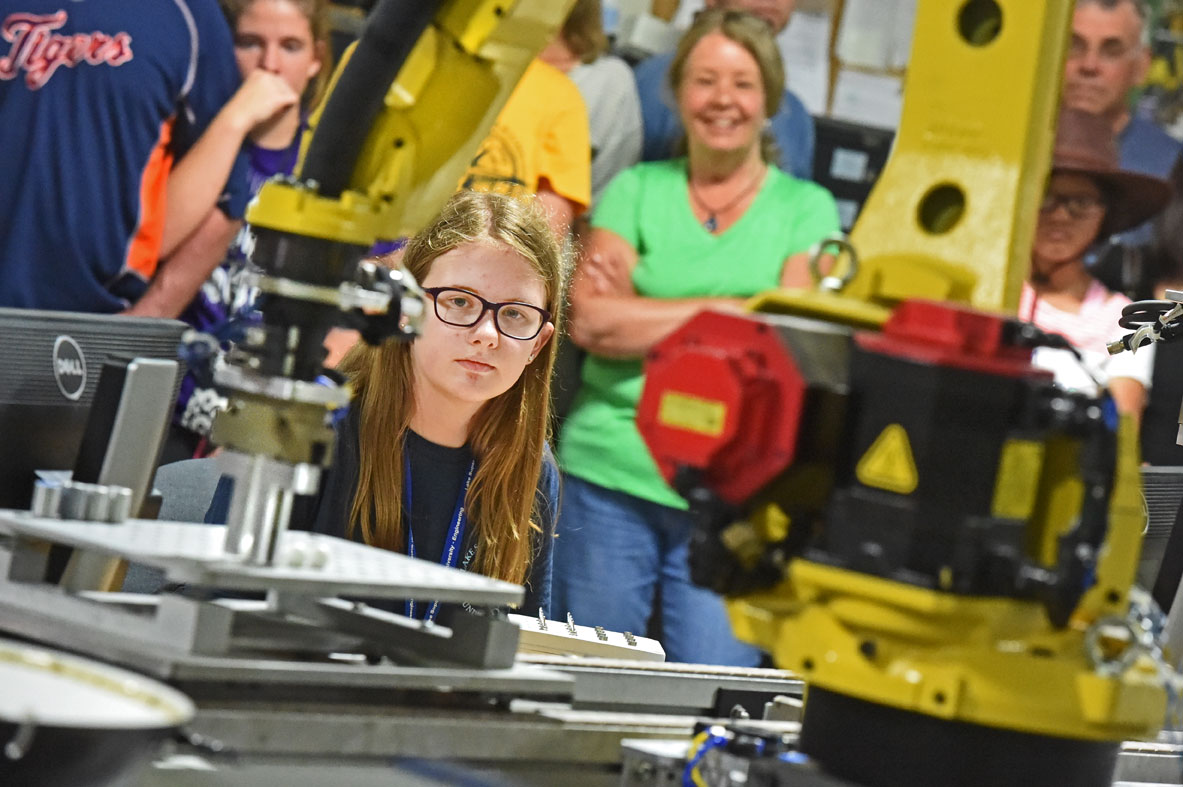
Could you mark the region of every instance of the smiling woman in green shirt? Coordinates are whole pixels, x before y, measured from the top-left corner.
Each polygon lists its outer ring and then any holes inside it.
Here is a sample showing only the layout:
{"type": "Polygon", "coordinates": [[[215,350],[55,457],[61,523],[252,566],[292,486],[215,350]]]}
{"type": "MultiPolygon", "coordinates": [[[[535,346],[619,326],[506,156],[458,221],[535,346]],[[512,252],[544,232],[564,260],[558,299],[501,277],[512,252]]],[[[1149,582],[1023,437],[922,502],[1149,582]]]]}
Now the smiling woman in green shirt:
{"type": "Polygon", "coordinates": [[[687,134],[686,158],[642,164],[621,173],[608,187],[597,210],[572,292],[571,337],[589,353],[582,370],[582,387],[564,427],[559,454],[566,481],[555,558],[554,610],[572,612],[578,622],[617,630],[646,631],[659,596],[663,643],[670,660],[743,665],[758,664],[760,653],[732,638],[721,599],[689,582],[686,554],[691,525],[684,500],[663,481],[635,426],[636,408],[643,385],[642,355],[700,309],[740,310],[743,299],[783,284],[800,283],[808,248],[840,226],[833,197],[817,184],[792,178],[769,164],[775,154],[765,141],[765,124],[783,92],[783,68],[768,26],[746,14],[715,10],[702,14],[681,42],[669,73],[687,134]]]}

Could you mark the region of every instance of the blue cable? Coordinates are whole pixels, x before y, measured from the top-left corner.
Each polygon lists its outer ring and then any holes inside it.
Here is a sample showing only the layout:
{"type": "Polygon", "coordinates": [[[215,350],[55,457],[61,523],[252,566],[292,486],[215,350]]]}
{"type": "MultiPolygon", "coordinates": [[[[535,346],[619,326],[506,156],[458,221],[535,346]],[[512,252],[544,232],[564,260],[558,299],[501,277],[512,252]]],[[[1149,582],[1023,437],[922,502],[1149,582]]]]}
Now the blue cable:
{"type": "Polygon", "coordinates": [[[703,744],[699,750],[687,765],[684,771],[683,778],[683,787],[698,787],[694,782],[692,774],[709,751],[713,749],[725,746],[728,742],[728,738],[722,735],[712,734],[703,744]]]}

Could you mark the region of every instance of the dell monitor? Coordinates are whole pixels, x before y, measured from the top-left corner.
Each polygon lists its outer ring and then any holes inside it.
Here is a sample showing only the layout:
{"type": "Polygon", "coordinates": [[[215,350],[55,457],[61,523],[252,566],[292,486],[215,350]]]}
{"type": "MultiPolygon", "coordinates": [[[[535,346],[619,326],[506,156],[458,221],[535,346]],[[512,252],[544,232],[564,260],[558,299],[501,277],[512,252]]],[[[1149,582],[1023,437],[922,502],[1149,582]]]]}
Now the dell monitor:
{"type": "MultiPolygon", "coordinates": [[[[143,358],[175,361],[185,324],[179,321],[136,317],[0,308],[0,508],[29,508],[37,470],[75,470],[103,365],[115,359],[143,358]]],[[[159,451],[161,434],[154,435],[143,447],[155,463],[159,451]]],[[[173,376],[170,395],[175,399],[180,373],[173,376]]]]}

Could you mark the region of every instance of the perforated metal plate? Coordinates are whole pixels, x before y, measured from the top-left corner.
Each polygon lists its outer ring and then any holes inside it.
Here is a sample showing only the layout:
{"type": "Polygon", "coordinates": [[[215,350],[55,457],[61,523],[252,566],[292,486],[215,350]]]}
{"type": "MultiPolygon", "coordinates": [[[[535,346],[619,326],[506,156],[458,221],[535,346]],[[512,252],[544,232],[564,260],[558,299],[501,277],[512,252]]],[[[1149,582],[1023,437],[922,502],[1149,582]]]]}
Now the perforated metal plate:
{"type": "Polygon", "coordinates": [[[228,558],[223,549],[225,526],[141,520],[131,520],[119,525],[37,518],[24,511],[0,511],[0,531],[113,555],[162,569],[169,581],[233,590],[273,590],[319,596],[337,595],[401,599],[410,598],[488,606],[520,604],[525,591],[519,586],[346,540],[307,532],[287,532],[279,543],[277,565],[266,567],[244,565],[228,558]]]}

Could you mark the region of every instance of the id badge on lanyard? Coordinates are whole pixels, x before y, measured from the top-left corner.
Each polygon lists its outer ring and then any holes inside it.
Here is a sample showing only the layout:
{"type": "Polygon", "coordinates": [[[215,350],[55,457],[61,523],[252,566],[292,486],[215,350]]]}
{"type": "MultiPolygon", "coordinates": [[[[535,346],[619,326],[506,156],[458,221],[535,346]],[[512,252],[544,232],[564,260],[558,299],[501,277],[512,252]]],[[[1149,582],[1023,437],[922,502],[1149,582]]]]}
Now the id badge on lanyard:
{"type": "MultiPolygon", "coordinates": [[[[474,458],[470,463],[464,483],[457,500],[441,558],[441,565],[450,568],[456,567],[467,524],[466,496],[475,472],[476,462],[474,458]]],[[[416,551],[410,519],[412,508],[412,481],[409,454],[404,450],[404,483],[407,515],[407,555],[416,558],[416,551]]],[[[423,617],[424,621],[433,622],[438,614],[439,602],[434,600],[428,607],[423,617]]],[[[406,600],[406,617],[416,619],[416,601],[406,600]]]]}

